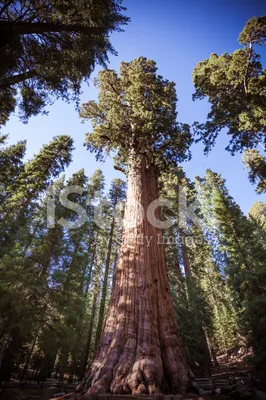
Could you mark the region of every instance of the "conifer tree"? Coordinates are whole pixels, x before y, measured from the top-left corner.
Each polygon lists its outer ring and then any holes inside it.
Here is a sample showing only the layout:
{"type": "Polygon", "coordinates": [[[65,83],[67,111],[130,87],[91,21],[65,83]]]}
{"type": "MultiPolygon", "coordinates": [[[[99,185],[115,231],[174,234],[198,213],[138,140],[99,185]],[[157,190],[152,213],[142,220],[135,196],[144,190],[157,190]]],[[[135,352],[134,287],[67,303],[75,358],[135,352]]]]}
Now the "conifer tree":
{"type": "Polygon", "coordinates": [[[123,15],[125,9],[121,4],[121,0],[94,0],[89,2],[84,0],[59,2],[51,1],[40,2],[22,0],[18,2],[13,0],[6,0],[1,2],[0,13],[0,24],[1,38],[0,45],[2,60],[0,71],[0,125],[5,123],[18,104],[20,115],[24,123],[31,116],[44,111],[45,106],[55,99],[61,98],[67,101],[72,100],[77,101],[80,95],[82,82],[87,81],[96,64],[106,66],[109,54],[116,54],[109,38],[110,32],[121,31],[121,27],[129,22],[129,18],[123,15]]]}
{"type": "Polygon", "coordinates": [[[11,193],[11,189],[8,190],[8,194],[7,191],[8,187],[11,187],[19,173],[22,171],[23,165],[23,158],[25,154],[26,146],[26,141],[21,141],[14,145],[4,147],[8,135],[0,137],[0,146],[1,144],[0,153],[0,184],[1,188],[0,201],[0,207],[2,206],[2,202],[7,200],[11,193]]]}
{"type": "Polygon", "coordinates": [[[198,63],[193,72],[193,81],[196,91],[192,99],[204,99],[206,96],[211,104],[211,110],[208,115],[206,123],[195,123],[195,128],[196,132],[205,145],[205,152],[208,152],[214,144],[218,135],[223,128],[227,128],[227,133],[230,137],[230,142],[226,149],[233,153],[246,149],[255,148],[259,143],[266,148],[266,138],[265,101],[266,71],[262,66],[259,55],[254,51],[254,45],[265,45],[266,19],[265,15],[260,17],[254,17],[248,20],[243,30],[240,34],[238,40],[243,47],[229,54],[225,53],[219,56],[214,53],[207,59],[198,63]]]}
{"type": "MultiPolygon", "coordinates": [[[[96,343],[99,341],[101,334],[103,326],[105,311],[106,302],[108,286],[108,281],[110,272],[110,268],[114,237],[116,225],[115,222],[115,215],[111,216],[110,227],[107,250],[105,265],[103,283],[102,281],[101,299],[100,304],[97,330],[96,335],[96,343]]],[[[110,210],[114,211],[120,202],[125,199],[125,182],[120,179],[114,179],[111,184],[111,187],[109,193],[109,198],[110,210]]]]}
{"type": "Polygon", "coordinates": [[[254,230],[254,234],[258,235],[257,236],[257,240],[261,242],[264,247],[265,247],[266,243],[266,204],[262,202],[255,202],[251,207],[248,213],[248,219],[253,222],[254,230]]]}
{"type": "Polygon", "coordinates": [[[260,194],[266,191],[266,158],[256,150],[254,149],[250,149],[252,150],[246,150],[243,157],[243,162],[246,167],[247,166],[249,179],[252,184],[257,184],[256,192],[260,194]]]}
{"type": "MultiPolygon", "coordinates": [[[[188,158],[188,149],[191,142],[188,126],[176,123],[176,95],[173,83],[156,74],[156,64],[152,61],[141,57],[129,63],[121,63],[120,76],[113,70],[101,71],[97,80],[100,91],[98,103],[91,101],[83,105],[80,117],[92,119],[93,132],[87,135],[87,145],[89,150],[96,153],[97,159],[103,159],[104,154],[112,150],[117,151],[116,166],[119,170],[127,169],[128,187],[122,241],[114,286],[103,332],[89,371],[78,389],[80,395],[84,397],[92,393],[146,393],[153,394],[168,390],[174,393],[183,392],[186,388],[188,380],[188,371],[177,333],[177,329],[166,270],[164,249],[155,242],[160,230],[149,223],[145,214],[143,222],[139,221],[139,202],[144,207],[145,213],[150,203],[158,198],[158,185],[157,178],[158,170],[177,162],[188,158]],[[136,238],[141,235],[154,238],[149,248],[138,244],[136,238]],[[133,245],[128,241],[133,236],[133,245]]],[[[157,208],[156,217],[160,216],[157,208]]]]}
{"type": "Polygon", "coordinates": [[[255,222],[258,225],[265,231],[266,231],[266,204],[262,202],[255,202],[250,209],[248,213],[248,218],[249,218],[255,222]]]}
{"type": "MultiPolygon", "coordinates": [[[[14,362],[23,344],[31,334],[31,328],[35,329],[38,324],[38,315],[43,312],[49,290],[47,286],[49,271],[47,271],[50,251],[53,247],[47,249],[44,242],[37,252],[40,258],[30,248],[35,231],[44,224],[46,214],[44,209],[40,223],[32,224],[32,217],[39,207],[38,203],[39,197],[48,186],[52,178],[56,178],[71,161],[71,153],[73,146],[72,139],[66,136],[60,136],[43,148],[34,159],[22,165],[20,158],[14,157],[14,164],[10,171],[16,171],[19,165],[19,170],[10,181],[6,189],[1,224],[2,239],[1,246],[1,276],[4,284],[1,289],[3,301],[2,331],[4,336],[4,346],[3,357],[0,370],[0,380],[9,380],[14,362]],[[28,316],[32,312],[31,322],[29,323],[28,316]],[[9,315],[5,314],[9,308],[9,315]]],[[[21,146],[18,153],[21,155],[21,146]]],[[[22,146],[22,152],[24,152],[24,146],[22,146]]]]}
{"type": "Polygon", "coordinates": [[[179,324],[181,337],[186,346],[186,350],[191,368],[194,369],[196,365],[205,373],[210,368],[210,355],[213,363],[217,363],[215,351],[224,351],[235,346],[237,341],[236,319],[230,298],[230,293],[224,277],[215,261],[215,253],[205,237],[206,230],[199,207],[195,211],[196,221],[184,213],[182,201],[184,193],[189,205],[199,198],[194,184],[185,175],[180,166],[162,177],[162,189],[161,194],[173,202],[173,207],[165,213],[177,222],[170,230],[166,250],[168,270],[171,275],[171,286],[174,296],[176,314],[179,324]],[[177,269],[177,273],[172,272],[177,269]]]}
{"type": "Polygon", "coordinates": [[[209,193],[209,199],[211,203],[210,212],[212,215],[212,227],[217,236],[219,249],[226,255],[224,268],[231,287],[242,332],[248,338],[248,342],[252,345],[255,353],[255,362],[260,369],[264,362],[265,346],[263,337],[265,328],[263,313],[265,309],[265,292],[264,277],[266,272],[265,267],[265,247],[262,242],[258,239],[254,223],[246,218],[228,193],[223,179],[217,174],[208,169],[205,178],[199,182],[204,191],[206,189],[209,193]]]}
{"type": "Polygon", "coordinates": [[[7,187],[6,191],[11,192],[5,203],[3,210],[3,215],[6,221],[1,225],[2,235],[0,242],[2,249],[7,245],[10,238],[16,231],[20,227],[25,223],[28,214],[35,201],[38,197],[49,185],[52,179],[58,176],[71,161],[71,153],[73,149],[73,141],[69,136],[63,135],[56,138],[51,142],[43,147],[38,154],[30,161],[24,164],[22,171],[18,175],[14,183],[7,187]]]}
{"type": "Polygon", "coordinates": [[[97,265],[101,264],[101,260],[98,260],[100,252],[101,237],[102,231],[96,223],[94,218],[95,214],[95,208],[102,199],[104,194],[105,184],[105,180],[101,170],[97,169],[89,179],[88,188],[89,203],[87,212],[89,225],[88,260],[87,267],[83,274],[84,280],[83,291],[83,295],[86,301],[90,303],[90,315],[83,327],[85,333],[84,338],[83,350],[81,355],[80,366],[78,374],[82,379],[86,371],[88,360],[92,350],[93,335],[97,320],[96,319],[97,303],[99,291],[100,270],[97,265]]]}

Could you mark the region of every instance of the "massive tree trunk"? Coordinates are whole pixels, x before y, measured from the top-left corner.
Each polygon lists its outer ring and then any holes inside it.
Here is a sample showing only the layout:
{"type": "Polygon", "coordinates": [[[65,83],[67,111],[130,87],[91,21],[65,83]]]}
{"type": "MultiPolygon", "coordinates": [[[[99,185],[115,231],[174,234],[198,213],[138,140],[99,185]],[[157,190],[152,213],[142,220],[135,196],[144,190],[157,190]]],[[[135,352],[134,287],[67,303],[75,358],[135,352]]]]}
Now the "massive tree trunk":
{"type": "MultiPolygon", "coordinates": [[[[77,389],[78,393],[77,398],[85,399],[88,395],[98,393],[156,394],[164,392],[177,393],[185,391],[188,383],[188,371],[178,336],[178,329],[176,324],[166,268],[164,246],[158,243],[158,235],[162,232],[148,222],[146,214],[147,208],[151,202],[159,197],[156,171],[154,165],[146,166],[146,160],[142,159],[138,164],[131,165],[128,176],[128,188],[122,241],[116,274],[116,278],[102,335],[91,365],[84,379],[77,389]],[[142,204],[145,211],[145,216],[140,226],[130,227],[130,222],[138,220],[139,213],[138,204],[142,204]]],[[[160,219],[159,208],[155,211],[156,218],[160,219]]]]}

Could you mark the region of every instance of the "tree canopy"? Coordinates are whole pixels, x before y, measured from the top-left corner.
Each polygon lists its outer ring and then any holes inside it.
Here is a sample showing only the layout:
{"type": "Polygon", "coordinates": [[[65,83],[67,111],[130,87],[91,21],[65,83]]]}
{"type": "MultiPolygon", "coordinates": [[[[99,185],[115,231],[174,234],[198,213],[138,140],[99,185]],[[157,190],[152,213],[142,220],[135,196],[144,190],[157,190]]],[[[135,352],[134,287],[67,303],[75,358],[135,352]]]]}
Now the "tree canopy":
{"type": "Polygon", "coordinates": [[[199,137],[198,140],[202,140],[205,146],[205,152],[208,152],[213,146],[219,133],[223,128],[227,128],[227,133],[230,137],[230,142],[226,149],[233,153],[254,147],[260,143],[266,147],[266,119],[265,115],[266,103],[266,71],[262,66],[259,55],[254,51],[254,45],[260,45],[265,44],[266,21],[266,17],[254,17],[249,20],[239,36],[239,43],[244,45],[244,47],[233,52],[231,54],[225,53],[219,56],[214,53],[207,59],[198,63],[193,72],[193,81],[196,91],[192,99],[202,99],[207,97],[211,105],[211,110],[208,114],[206,123],[194,123],[195,130],[199,137]]]}
{"type": "Polygon", "coordinates": [[[109,37],[110,33],[121,30],[121,26],[125,25],[130,20],[122,13],[126,10],[121,4],[121,0],[98,0],[56,1],[52,0],[38,1],[10,1],[6,0],[1,2],[0,15],[0,31],[1,35],[0,44],[1,55],[0,78],[0,125],[5,123],[12,112],[18,105],[21,118],[25,122],[32,116],[44,111],[46,105],[59,98],[69,101],[78,101],[82,81],[87,81],[96,64],[106,66],[108,59],[108,54],[116,54],[109,37]]]}
{"type": "Polygon", "coordinates": [[[260,194],[266,191],[266,158],[261,154],[260,154],[258,150],[252,149],[248,149],[250,150],[246,150],[243,156],[243,162],[246,167],[247,167],[249,179],[252,184],[257,184],[257,186],[256,190],[258,194],[260,194]]]}
{"type": "MultiPolygon", "coordinates": [[[[64,172],[71,162],[74,143],[69,135],[57,136],[29,160],[24,160],[27,144],[25,139],[7,146],[7,135],[0,135],[0,382],[11,378],[45,380],[52,377],[62,382],[67,378],[69,382],[80,381],[75,396],[83,399],[98,393],[156,395],[183,392],[188,388],[189,368],[202,375],[218,364],[218,355],[242,351],[252,353],[252,361],[265,381],[266,371],[266,203],[256,201],[246,216],[230,194],[223,176],[208,168],[204,177],[189,180],[179,163],[191,159],[190,146],[193,141],[189,126],[177,121],[177,98],[175,84],[158,74],[156,63],[142,56],[130,62],[121,62],[120,73],[105,68],[94,81],[100,93],[97,101],[89,101],[81,106],[80,118],[92,121],[92,131],[86,134],[86,146],[102,162],[108,154],[114,156],[115,168],[127,174],[127,185],[122,179],[114,178],[106,189],[104,173],[98,168],[89,178],[82,167],[66,179],[64,172]],[[167,228],[155,225],[149,220],[149,207],[163,197],[170,201],[152,211],[158,222],[171,221],[167,228]],[[79,224],[81,208],[84,223],[79,224]],[[191,209],[184,207],[184,196],[191,209]]],[[[0,5],[0,49],[4,57],[0,69],[0,125],[6,122],[17,105],[24,123],[30,116],[44,111],[44,107],[56,98],[78,101],[82,81],[87,81],[96,63],[106,66],[109,54],[115,53],[108,36],[119,29],[130,20],[123,15],[122,0],[44,0],[6,1],[0,5]]],[[[266,73],[255,50],[266,42],[266,16],[250,18],[238,39],[243,48],[219,56],[214,54],[197,65],[192,75],[196,89],[194,99],[208,98],[212,108],[205,123],[195,123],[194,128],[209,152],[221,130],[225,128],[230,139],[227,149],[233,153],[244,151],[243,162],[248,171],[249,179],[259,194],[266,192],[266,159],[261,150],[266,144],[266,73]]]]}
{"type": "Polygon", "coordinates": [[[130,160],[132,153],[146,157],[147,165],[153,163],[163,168],[170,164],[189,158],[189,148],[192,141],[188,124],[178,124],[176,106],[177,100],[174,82],[169,81],[156,73],[157,68],[155,62],[144,57],[140,57],[128,63],[122,62],[120,66],[120,76],[113,70],[105,70],[100,72],[95,82],[100,90],[98,103],[90,101],[82,105],[80,117],[92,120],[93,133],[88,133],[86,139],[88,149],[96,154],[97,159],[103,159],[104,155],[112,150],[117,151],[116,161],[116,168],[125,168],[130,160]]]}

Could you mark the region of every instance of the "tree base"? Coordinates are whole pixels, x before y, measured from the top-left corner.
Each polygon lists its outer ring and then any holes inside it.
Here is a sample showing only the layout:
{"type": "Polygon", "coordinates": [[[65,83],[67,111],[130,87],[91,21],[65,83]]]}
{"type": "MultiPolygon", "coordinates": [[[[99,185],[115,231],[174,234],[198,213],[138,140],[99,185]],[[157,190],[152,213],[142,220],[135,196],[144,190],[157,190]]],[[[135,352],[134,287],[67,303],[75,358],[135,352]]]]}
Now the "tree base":
{"type": "MultiPolygon", "coordinates": [[[[81,399],[89,399],[95,395],[106,394],[124,396],[136,396],[143,395],[148,396],[163,397],[162,393],[172,395],[185,393],[188,386],[189,372],[178,335],[178,330],[170,290],[165,259],[165,253],[164,246],[157,241],[162,231],[149,221],[146,214],[142,222],[131,226],[130,221],[139,221],[139,203],[146,211],[152,202],[159,198],[157,175],[155,167],[150,165],[148,169],[144,157],[139,165],[132,167],[128,176],[128,188],[123,229],[123,237],[116,272],[115,282],[110,301],[102,334],[89,369],[77,389],[77,393],[81,394],[81,399]],[[142,237],[151,239],[149,245],[137,239],[142,237]]],[[[160,219],[158,208],[156,218],[160,219]]]]}
{"type": "Polygon", "coordinates": [[[156,395],[126,395],[120,394],[122,395],[108,394],[100,394],[96,395],[88,394],[88,393],[84,395],[76,394],[76,396],[72,398],[74,399],[72,400],[179,400],[183,399],[183,396],[178,394],[176,395],[164,395],[160,394],[156,395]]]}

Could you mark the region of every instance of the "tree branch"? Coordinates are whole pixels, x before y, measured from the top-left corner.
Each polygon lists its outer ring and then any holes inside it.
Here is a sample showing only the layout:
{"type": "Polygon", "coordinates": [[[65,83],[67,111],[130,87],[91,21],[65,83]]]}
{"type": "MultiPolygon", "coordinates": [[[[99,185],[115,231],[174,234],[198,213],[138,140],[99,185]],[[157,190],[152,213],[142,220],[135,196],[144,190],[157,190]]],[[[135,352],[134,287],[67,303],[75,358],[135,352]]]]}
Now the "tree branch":
{"type": "Polygon", "coordinates": [[[252,54],[252,43],[250,42],[249,46],[249,50],[247,63],[246,68],[244,75],[244,80],[243,80],[245,95],[245,96],[247,100],[248,92],[248,84],[247,80],[249,67],[252,54]]]}
{"type": "Polygon", "coordinates": [[[114,169],[119,171],[125,174],[126,176],[127,173],[125,169],[124,168],[117,165],[114,165],[114,169]]]}
{"type": "Polygon", "coordinates": [[[33,22],[35,23],[21,22],[15,23],[11,21],[0,21],[0,27],[11,29],[15,33],[20,35],[31,34],[41,34],[47,32],[77,32],[86,34],[91,35],[96,35],[101,34],[106,32],[107,28],[105,27],[88,27],[78,24],[61,24],[55,23],[33,22]]]}
{"type": "Polygon", "coordinates": [[[32,70],[26,72],[0,79],[0,88],[3,89],[7,88],[8,87],[19,83],[34,77],[37,76],[37,72],[36,70],[32,70]]]}
{"type": "Polygon", "coordinates": [[[119,96],[121,95],[121,92],[120,94],[109,80],[108,83],[116,94],[119,96]]]}
{"type": "Polygon", "coordinates": [[[4,13],[2,12],[6,12],[5,11],[9,6],[10,4],[11,6],[12,1],[9,1],[1,8],[0,12],[0,16],[4,13]]]}
{"type": "Polygon", "coordinates": [[[105,139],[109,141],[111,140],[110,137],[109,137],[106,135],[101,135],[100,138],[105,139]]]}
{"type": "Polygon", "coordinates": [[[160,147],[156,148],[156,151],[164,151],[168,146],[169,148],[169,142],[167,141],[165,141],[160,147]]]}

